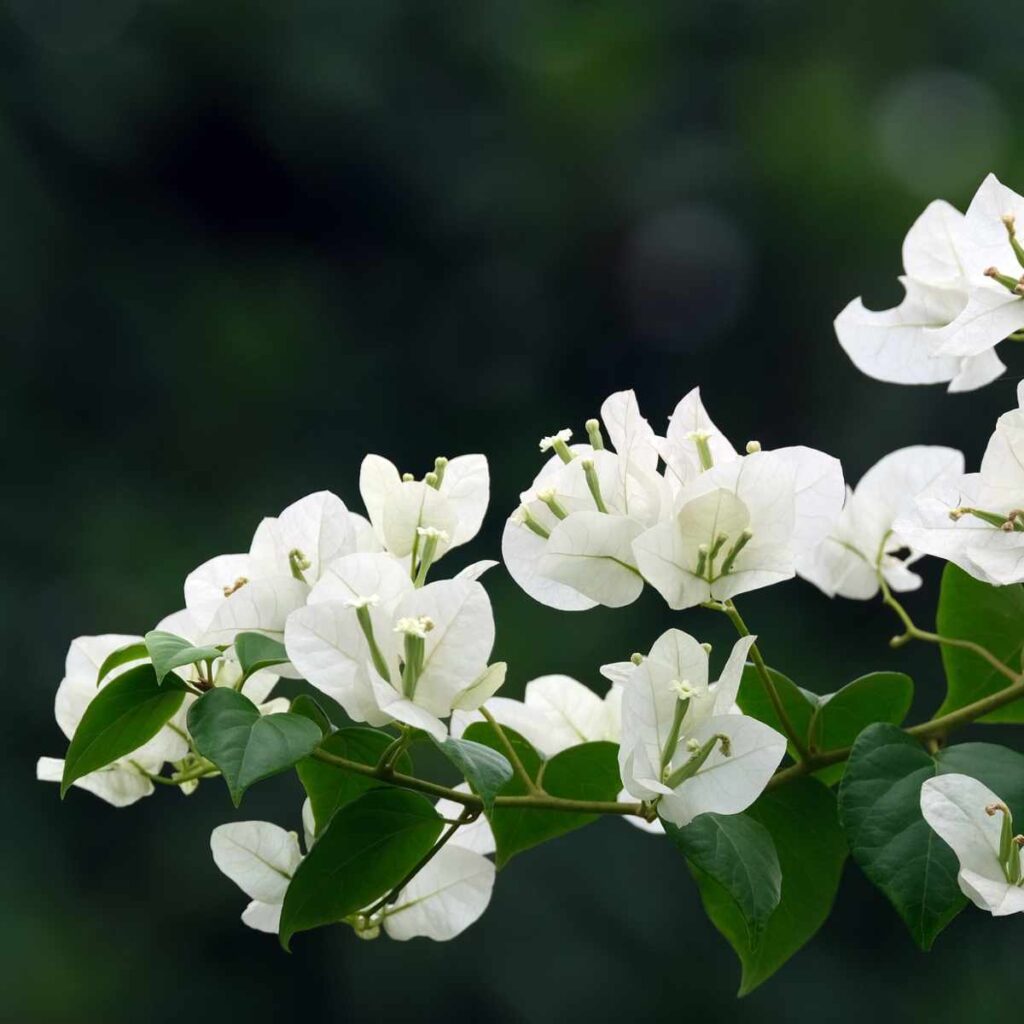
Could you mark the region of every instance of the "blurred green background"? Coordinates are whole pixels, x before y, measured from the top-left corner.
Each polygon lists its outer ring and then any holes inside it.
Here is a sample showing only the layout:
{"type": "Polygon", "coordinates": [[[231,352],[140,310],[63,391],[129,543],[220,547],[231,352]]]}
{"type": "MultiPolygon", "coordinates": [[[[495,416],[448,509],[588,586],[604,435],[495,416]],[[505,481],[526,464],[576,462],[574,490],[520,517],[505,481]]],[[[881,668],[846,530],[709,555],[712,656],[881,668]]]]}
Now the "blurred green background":
{"type": "MultiPolygon", "coordinates": [[[[900,242],[913,217],[936,195],[964,206],[988,169],[1024,187],[1024,141],[1012,125],[1020,81],[1020,35],[1006,19],[967,0],[822,4],[788,0],[345,3],[322,0],[8,0],[0,5],[0,303],[3,309],[4,563],[5,694],[0,1018],[29,1024],[239,1019],[553,1021],[620,1019],[960,1021],[1013,1012],[1022,923],[965,911],[925,957],[881,897],[849,866],[835,913],[813,944],[763,988],[736,1004],[738,970],[729,948],[702,916],[694,884],[670,845],[608,820],[517,859],[502,873],[487,917],[453,944],[360,942],[342,928],[301,936],[291,957],[237,921],[246,898],[215,870],[207,849],[210,828],[234,816],[222,787],[208,783],[190,800],[165,791],[125,812],[33,781],[35,757],[64,752],[51,707],[68,641],[77,634],[144,631],[180,604],[184,574],[212,554],[244,549],[258,520],[307,492],[328,487],[358,507],[357,464],[368,449],[423,473],[435,455],[482,451],[492,460],[493,506],[482,535],[450,564],[496,555],[501,524],[539,464],[536,439],[594,414],[608,392],[634,386],[655,427],[698,382],[714,417],[736,442],[809,443],[841,457],[852,482],[883,452],[913,442],[958,444],[976,464],[997,414],[1012,405],[1024,361],[1013,351],[1005,379],[966,397],[863,379],[835,343],[830,320],[856,294],[876,308],[899,300],[900,242]]],[[[742,602],[770,662],[813,690],[827,691],[871,668],[906,668],[916,676],[921,713],[942,700],[935,652],[886,648],[895,626],[877,605],[831,602],[796,580],[742,602]]],[[[646,647],[672,621],[724,646],[722,625],[700,610],[672,619],[652,593],[627,610],[566,614],[536,606],[498,569],[488,577],[513,696],[536,674],[566,671],[604,690],[596,667],[646,647]]],[[[298,825],[299,792],[293,776],[259,786],[238,815],[298,825]]],[[[927,565],[930,588],[910,603],[923,622],[931,618],[938,565],[927,565]]]]}

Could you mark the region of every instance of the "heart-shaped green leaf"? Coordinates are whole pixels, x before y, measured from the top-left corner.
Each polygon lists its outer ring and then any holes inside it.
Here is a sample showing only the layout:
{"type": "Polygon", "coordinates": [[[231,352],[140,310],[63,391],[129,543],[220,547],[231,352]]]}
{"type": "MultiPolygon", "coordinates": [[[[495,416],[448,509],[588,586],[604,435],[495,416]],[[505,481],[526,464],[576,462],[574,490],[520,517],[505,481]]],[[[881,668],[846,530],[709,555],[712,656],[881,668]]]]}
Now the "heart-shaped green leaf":
{"type": "MultiPolygon", "coordinates": [[[[337,811],[369,790],[386,785],[380,781],[313,758],[306,758],[298,763],[297,770],[301,782],[310,800],[318,836],[326,828],[337,811]]],[[[366,727],[351,727],[338,730],[320,741],[321,749],[336,756],[367,765],[376,765],[396,737],[385,732],[366,727]]],[[[408,752],[402,752],[394,766],[397,773],[412,774],[413,766],[408,752]]]]}
{"type": "MultiPolygon", "coordinates": [[[[783,674],[769,668],[769,673],[782,704],[797,734],[806,741],[812,718],[817,705],[818,697],[804,690],[783,674]]],[[[737,701],[744,713],[768,725],[781,733],[785,733],[757,670],[749,663],[744,667],[737,701]]],[[[795,758],[795,751],[790,743],[789,754],[795,758]]]]}
{"type": "Polygon", "coordinates": [[[222,653],[219,648],[211,646],[196,646],[183,638],[169,632],[154,630],[146,634],[145,643],[159,682],[163,682],[166,676],[175,669],[203,661],[211,661],[221,657],[222,653]]]}
{"type": "Polygon", "coordinates": [[[310,754],[322,740],[320,727],[308,718],[290,712],[265,715],[247,698],[232,689],[215,688],[202,696],[189,710],[188,727],[199,753],[213,762],[225,778],[233,804],[238,806],[246,789],[255,782],[288,769],[310,754]]]}
{"type": "Polygon", "coordinates": [[[308,694],[300,694],[292,700],[290,707],[291,712],[307,718],[315,723],[320,729],[323,736],[330,736],[336,729],[323,708],[317,700],[308,694]]]}
{"type": "MultiPolygon", "coordinates": [[[[899,672],[874,672],[858,678],[833,694],[821,697],[809,727],[809,742],[818,752],[850,747],[861,731],[874,722],[885,722],[896,725],[901,724],[909,711],[915,693],[911,678],[899,672]]],[[[824,768],[815,775],[827,784],[832,785],[841,778],[845,770],[845,763],[824,768]]]]}
{"type": "Polygon", "coordinates": [[[920,788],[925,780],[941,773],[962,773],[982,781],[1019,813],[1024,814],[1024,755],[993,744],[973,743],[948,747],[931,756],[918,741],[894,726],[882,723],[867,727],[855,743],[839,793],[839,812],[853,855],[867,877],[887,896],[920,946],[928,950],[942,930],[966,904],[957,881],[959,862],[954,852],[929,828],[920,811],[920,788]]]}
{"type": "Polygon", "coordinates": [[[289,660],[284,646],[280,641],[256,632],[242,632],[236,635],[234,642],[235,652],[243,672],[244,680],[260,670],[284,663],[289,660]]]}
{"type": "Polygon", "coordinates": [[[144,641],[138,641],[126,645],[112,652],[103,662],[97,675],[97,686],[101,684],[108,675],[117,668],[129,663],[150,658],[148,649],[144,641]]]}
{"type": "Polygon", "coordinates": [[[723,815],[705,812],[684,828],[679,828],[667,822],[663,823],[667,834],[684,855],[691,866],[712,879],[731,897],[747,928],[749,948],[756,950],[767,922],[778,905],[781,897],[782,876],[777,853],[769,830],[746,814],[723,815]]]}
{"type": "MultiPolygon", "coordinates": [[[[1017,672],[1021,669],[1024,652],[1024,587],[1019,584],[997,587],[977,580],[956,566],[948,563],[943,573],[937,617],[937,631],[944,636],[973,641],[990,651],[1017,672]]],[[[1007,678],[970,650],[943,645],[941,651],[947,682],[946,698],[936,714],[946,714],[1000,690],[1008,685],[1007,678]]],[[[1024,723],[1024,697],[979,718],[982,723],[1024,723]]]]}
{"type": "MultiPolygon", "coordinates": [[[[608,742],[593,742],[570,747],[545,762],[529,743],[513,730],[505,727],[504,731],[531,778],[541,780],[545,791],[552,796],[593,801],[615,801],[621,788],[617,759],[618,745],[608,742]]],[[[499,869],[515,854],[596,820],[595,815],[574,812],[568,813],[516,807],[495,807],[488,814],[497,849],[496,862],[499,869]]],[[[499,751],[504,749],[491,724],[483,722],[468,726],[463,738],[485,745],[499,751]]],[[[502,795],[525,795],[526,787],[515,775],[502,789],[502,795]]]]}
{"type": "Polygon", "coordinates": [[[772,837],[782,875],[781,895],[778,906],[768,918],[758,945],[751,947],[748,926],[731,893],[698,869],[694,869],[707,915],[737,953],[743,966],[739,995],[746,995],[770,977],[812,938],[829,915],[839,884],[846,855],[846,844],[837,819],[834,793],[817,780],[804,778],[765,793],[744,814],[763,826],[772,837]]]}
{"type": "Polygon", "coordinates": [[[490,811],[493,807],[494,798],[513,776],[513,768],[504,754],[484,744],[464,739],[448,738],[442,742],[430,737],[438,748],[462,774],[471,787],[482,799],[485,811],[490,811]]]}
{"type": "Polygon", "coordinates": [[[61,788],[62,797],[76,780],[130,754],[151,739],[178,710],[185,696],[186,688],[181,680],[173,677],[161,688],[152,665],[147,663],[128,670],[104,687],[88,705],[67,751],[61,788]]]}
{"type": "Polygon", "coordinates": [[[294,874],[285,896],[279,931],[281,944],[286,950],[294,933],[337,922],[358,911],[365,909],[400,883],[431,849],[441,832],[442,821],[428,800],[416,793],[391,788],[368,791],[338,811],[294,874]]]}

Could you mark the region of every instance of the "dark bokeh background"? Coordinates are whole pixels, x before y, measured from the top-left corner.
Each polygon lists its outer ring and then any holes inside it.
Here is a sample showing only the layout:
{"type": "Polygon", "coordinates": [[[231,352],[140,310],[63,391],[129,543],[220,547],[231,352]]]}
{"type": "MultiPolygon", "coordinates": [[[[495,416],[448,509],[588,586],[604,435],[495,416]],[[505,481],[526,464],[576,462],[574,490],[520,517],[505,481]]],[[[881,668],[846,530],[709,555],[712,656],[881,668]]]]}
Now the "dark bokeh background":
{"type": "MultiPolygon", "coordinates": [[[[738,970],[726,945],[702,917],[693,883],[670,846],[609,820],[515,860],[503,874],[485,920],[453,944],[360,942],[342,928],[301,937],[292,957],[236,920],[246,900],[211,864],[208,830],[233,813],[219,785],[186,800],[166,791],[125,812],[33,782],[35,757],[64,751],[50,708],[68,640],[80,633],[141,632],[179,605],[185,572],[212,554],[244,548],[259,517],[324,486],[358,506],[357,464],[368,449],[422,473],[435,455],[482,450],[492,459],[493,507],[482,536],[452,563],[496,554],[500,526],[539,463],[536,438],[594,414],[606,393],[633,386],[656,427],[686,390],[699,382],[714,416],[737,442],[809,443],[841,456],[853,481],[885,450],[915,442],[959,444],[974,463],[1024,364],[1013,351],[1009,377],[968,397],[885,385],[860,377],[833,340],[831,317],[860,292],[875,306],[898,300],[899,244],[914,215],[936,194],[964,206],[986,170],[1024,185],[1024,145],[1015,129],[1021,42],[1011,23],[971,1],[825,4],[786,0],[374,3],[153,0],[7,0],[0,7],[0,284],[4,455],[2,622],[5,634],[0,1018],[25,1024],[285,1019],[562,1021],[582,1019],[863,1020],[865,1016],[956,1021],[1009,1013],[1022,927],[966,911],[927,956],[917,953],[885,901],[849,868],[835,914],[814,943],[759,992],[735,1004],[738,970]]],[[[887,649],[893,625],[876,605],[833,603],[796,581],[743,601],[772,664],[824,692],[871,668],[906,667],[916,675],[922,712],[942,698],[935,652],[887,649]]],[[[596,666],[647,646],[671,620],[653,594],[624,611],[562,614],[535,605],[498,569],[489,578],[513,695],[534,675],[564,670],[601,687],[596,666]]],[[[299,792],[291,777],[252,792],[241,815],[297,824],[299,792]]],[[[720,624],[698,610],[681,625],[724,645],[720,624]]],[[[912,607],[930,617],[937,566],[928,566],[931,588],[912,607]]]]}

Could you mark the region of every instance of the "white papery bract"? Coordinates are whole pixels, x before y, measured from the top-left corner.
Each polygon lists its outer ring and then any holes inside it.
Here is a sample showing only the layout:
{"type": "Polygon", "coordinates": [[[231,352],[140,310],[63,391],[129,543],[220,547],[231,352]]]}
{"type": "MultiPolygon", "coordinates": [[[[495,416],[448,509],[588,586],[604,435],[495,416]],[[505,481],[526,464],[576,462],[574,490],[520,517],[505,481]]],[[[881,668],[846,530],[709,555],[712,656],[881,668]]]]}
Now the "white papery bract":
{"type": "Polygon", "coordinates": [[[760,722],[736,712],[735,704],[744,662],[754,638],[746,637],[736,643],[718,681],[710,686],[708,652],[692,635],[670,629],[657,640],[648,654],[623,682],[622,719],[619,763],[624,790],[637,799],[656,804],[660,818],[682,828],[701,813],[735,814],[746,808],[761,794],[786,751],[786,738],[760,722]]]}
{"type": "Polygon", "coordinates": [[[460,845],[458,832],[410,882],[393,902],[382,910],[382,928],[393,939],[402,941],[422,936],[439,942],[455,938],[481,916],[489,903],[496,875],[494,864],[480,853],[460,845]]]}
{"type": "Polygon", "coordinates": [[[377,539],[391,554],[401,558],[412,555],[418,543],[418,529],[431,528],[445,534],[433,557],[435,561],[450,549],[466,543],[478,534],[489,500],[489,471],[486,458],[481,453],[437,460],[433,473],[424,481],[403,478],[394,464],[379,455],[368,455],[363,461],[360,473],[360,491],[377,539]]]}
{"type": "Polygon", "coordinates": [[[863,476],[855,489],[848,490],[846,502],[831,532],[798,567],[799,574],[829,595],[857,599],[871,599],[879,590],[879,571],[893,591],[911,591],[921,586],[921,578],[907,568],[920,556],[892,526],[897,518],[912,510],[915,502],[963,475],[964,462],[962,453],[954,449],[935,446],[912,446],[895,451],[884,457],[863,476]]]}
{"type": "MultiPolygon", "coordinates": [[[[518,733],[546,758],[581,743],[602,741],[619,742],[622,688],[613,684],[603,699],[582,683],[566,675],[549,675],[532,680],[526,684],[523,702],[498,696],[487,701],[486,708],[497,721],[518,733]]],[[[483,720],[480,714],[472,712],[457,712],[452,719],[452,735],[460,737],[470,723],[483,720]]]]}
{"type": "Polygon", "coordinates": [[[657,439],[658,450],[666,466],[666,476],[672,485],[675,493],[695,479],[700,473],[714,465],[721,465],[739,458],[739,454],[728,439],[713,422],[703,404],[699,388],[694,388],[681,399],[670,417],[665,437],[657,439]]]}
{"type": "Polygon", "coordinates": [[[914,550],[948,560],[980,580],[997,585],[1005,585],[1024,581],[1024,386],[1024,382],[1017,388],[1018,408],[1002,415],[987,446],[979,473],[962,475],[931,489],[915,502],[914,508],[894,522],[894,531],[914,550]]]}
{"type": "Polygon", "coordinates": [[[657,471],[658,456],[656,435],[640,412],[632,390],[612,394],[601,406],[601,418],[615,451],[589,444],[568,446],[562,438],[529,489],[520,494],[521,505],[506,523],[501,547],[507,568],[520,587],[543,604],[565,610],[585,610],[599,604],[617,608],[635,601],[644,587],[630,546],[635,537],[670,511],[671,491],[657,471]]]}
{"type": "MultiPolygon", "coordinates": [[[[599,604],[614,608],[633,602],[649,581],[674,609],[719,600],[790,577],[832,527],[842,507],[844,488],[839,461],[813,449],[796,447],[763,453],[755,442],[742,457],[713,423],[695,388],[676,405],[665,438],[658,438],[640,414],[632,391],[614,394],[603,404],[601,413],[617,452],[590,445],[567,446],[568,434],[544,440],[555,451],[506,525],[502,550],[511,575],[534,599],[563,610],[583,610],[599,604]],[[667,465],[664,476],[657,472],[659,453],[667,465]]],[[[593,444],[603,444],[598,430],[596,439],[588,423],[593,444]]]]}
{"type": "Polygon", "coordinates": [[[297,834],[264,821],[241,821],[218,826],[211,835],[211,851],[217,867],[253,900],[243,912],[242,919],[248,926],[260,931],[276,933],[279,928],[281,909],[290,880],[303,858],[297,834]]]}
{"type": "Polygon", "coordinates": [[[745,592],[791,578],[832,527],[841,510],[845,490],[839,461],[810,448],[795,447],[737,457],[700,473],[679,491],[676,515],[642,533],[633,543],[637,564],[645,579],[659,591],[671,608],[682,609],[712,600],[724,601],[745,592]]]}
{"type": "MultiPolygon", "coordinates": [[[[906,295],[898,307],[878,312],[866,309],[860,297],[850,302],[833,323],[840,344],[860,371],[873,378],[899,384],[930,384],[949,381],[949,391],[965,391],[983,387],[1006,370],[993,348],[1009,331],[992,338],[991,343],[972,353],[954,354],[945,348],[946,331],[952,331],[970,307],[972,280],[967,253],[967,225],[964,215],[944,201],[933,201],[910,228],[903,245],[904,275],[900,279],[906,295]]],[[[997,221],[1004,244],[1007,238],[1005,228],[997,221]]]]}
{"type": "Polygon", "coordinates": [[[998,796],[976,779],[960,774],[944,774],[925,781],[921,788],[920,803],[923,816],[932,829],[952,848],[960,863],[958,882],[961,890],[974,904],[996,916],[1003,916],[1024,911],[1024,890],[1021,886],[1021,849],[1014,840],[1009,809],[998,796]]]}
{"type": "Polygon", "coordinates": [[[257,631],[280,639],[288,614],[305,603],[310,590],[331,562],[342,555],[380,548],[364,519],[348,511],[341,499],[329,492],[316,492],[292,504],[277,517],[264,519],[257,528],[248,554],[220,555],[200,565],[185,580],[185,600],[205,643],[231,643],[239,631],[257,631]]]}
{"type": "Polygon", "coordinates": [[[937,333],[938,350],[942,355],[957,357],[982,357],[1007,336],[1024,327],[1024,297],[1015,290],[1014,282],[1019,280],[1024,263],[1015,252],[1010,236],[1015,236],[1017,223],[1024,224],[1024,198],[1002,184],[994,174],[989,174],[982,183],[970,204],[956,238],[957,254],[968,290],[968,301],[956,317],[937,333]],[[999,282],[1000,273],[1010,288],[999,282]]]}
{"type": "MultiPolygon", "coordinates": [[[[152,793],[154,788],[147,773],[158,774],[166,762],[177,762],[189,752],[188,742],[173,720],[165,726],[149,741],[125,757],[78,780],[74,784],[116,807],[127,806],[152,793]]],[[[98,672],[106,658],[116,650],[142,640],[137,636],[107,634],[79,637],[71,643],[66,659],[65,674],[55,697],[55,715],[57,723],[67,739],[71,740],[91,701],[109,682],[143,661],[129,662],[110,673],[101,686],[97,686],[98,672]]],[[[37,778],[41,781],[60,782],[63,775],[64,762],[60,759],[44,757],[37,762],[37,778]]]]}
{"type": "Polygon", "coordinates": [[[504,666],[487,666],[495,636],[491,604],[481,584],[470,579],[442,580],[416,589],[401,563],[384,553],[346,556],[335,561],[310,594],[308,605],[292,613],[287,622],[284,639],[290,660],[308,681],[338,701],[353,719],[377,726],[396,720],[443,738],[448,732],[440,720],[457,707],[474,708],[483,703],[504,681],[504,666]]]}

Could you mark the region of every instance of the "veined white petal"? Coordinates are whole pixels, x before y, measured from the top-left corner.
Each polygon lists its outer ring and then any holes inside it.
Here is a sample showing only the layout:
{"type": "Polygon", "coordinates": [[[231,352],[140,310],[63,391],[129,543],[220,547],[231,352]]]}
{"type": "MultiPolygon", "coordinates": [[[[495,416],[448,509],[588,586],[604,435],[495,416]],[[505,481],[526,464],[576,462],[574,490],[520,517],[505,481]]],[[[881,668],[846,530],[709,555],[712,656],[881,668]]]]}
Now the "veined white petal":
{"type": "Polygon", "coordinates": [[[660,817],[682,828],[701,813],[735,814],[745,810],[763,791],[786,751],[786,738],[763,723],[743,715],[720,715],[707,719],[686,737],[702,744],[719,734],[729,737],[730,755],[726,756],[717,745],[696,774],[683,782],[670,794],[663,797],[658,806],[660,817]]]}
{"type": "MultiPolygon", "coordinates": [[[[360,626],[354,609],[342,602],[324,602],[297,609],[287,620],[284,641],[290,659],[300,673],[313,685],[339,702],[351,718],[375,726],[386,725],[390,718],[382,713],[374,697],[366,665],[371,656],[367,640],[360,626]]],[[[391,617],[382,609],[370,608],[370,616],[376,641],[391,671],[397,676],[398,668],[391,617]]]]}
{"type": "Polygon", "coordinates": [[[210,843],[213,858],[218,868],[252,899],[264,903],[281,904],[289,883],[302,858],[297,835],[271,823],[260,821],[242,821],[220,825],[212,831],[210,843]]]}
{"type": "Polygon", "coordinates": [[[643,580],[636,567],[631,543],[644,531],[641,522],[630,517],[582,511],[572,513],[556,526],[547,542],[539,567],[540,573],[608,607],[622,607],[636,601],[643,589],[643,580]]]}
{"type": "Polygon", "coordinates": [[[541,561],[546,551],[547,541],[510,517],[505,525],[502,536],[502,558],[511,576],[523,591],[535,600],[549,607],[569,611],[586,610],[595,607],[597,603],[574,589],[545,576],[539,570],[541,561]]]}
{"type": "Polygon", "coordinates": [[[454,509],[457,522],[451,541],[452,548],[461,545],[476,537],[482,524],[489,503],[490,489],[489,467],[486,457],[481,454],[471,454],[456,457],[448,461],[440,491],[454,509]]]}
{"type": "Polygon", "coordinates": [[[471,850],[448,844],[417,874],[392,905],[386,909],[382,927],[391,938],[402,941],[421,936],[443,942],[454,938],[477,920],[484,912],[490,900],[495,878],[495,868],[490,860],[471,850]]]}
{"type": "Polygon", "coordinates": [[[486,669],[493,645],[495,633],[492,608],[487,593],[479,583],[465,580],[442,580],[413,591],[400,601],[395,612],[396,619],[428,617],[434,625],[425,637],[423,665],[415,688],[414,701],[435,716],[445,717],[450,713],[453,703],[486,669]]]}

